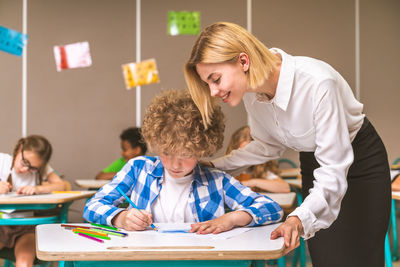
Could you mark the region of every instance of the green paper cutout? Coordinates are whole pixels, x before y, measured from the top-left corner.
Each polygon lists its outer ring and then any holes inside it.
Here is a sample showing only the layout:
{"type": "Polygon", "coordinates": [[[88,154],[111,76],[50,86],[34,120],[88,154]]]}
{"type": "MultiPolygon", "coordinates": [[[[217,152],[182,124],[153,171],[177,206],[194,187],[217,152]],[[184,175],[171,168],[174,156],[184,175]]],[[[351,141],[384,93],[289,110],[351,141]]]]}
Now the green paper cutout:
{"type": "Polygon", "coordinates": [[[173,11],[168,11],[168,26],[167,30],[168,34],[173,36],[178,35],[196,35],[200,33],[200,12],[180,11],[179,12],[173,11]]]}

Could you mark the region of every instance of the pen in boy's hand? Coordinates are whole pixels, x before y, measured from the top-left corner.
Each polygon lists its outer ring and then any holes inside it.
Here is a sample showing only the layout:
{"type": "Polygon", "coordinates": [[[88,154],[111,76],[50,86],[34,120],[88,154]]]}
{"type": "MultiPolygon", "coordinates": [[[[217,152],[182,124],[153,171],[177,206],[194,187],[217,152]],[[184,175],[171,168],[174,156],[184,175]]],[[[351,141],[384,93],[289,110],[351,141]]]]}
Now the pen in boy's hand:
{"type": "MultiPolygon", "coordinates": [[[[125,193],[118,187],[116,187],[116,188],[133,207],[140,211],[140,210],[133,202],[129,197],[127,197],[125,193]]],[[[149,225],[156,231],[157,231],[157,229],[154,224],[149,225]]]]}

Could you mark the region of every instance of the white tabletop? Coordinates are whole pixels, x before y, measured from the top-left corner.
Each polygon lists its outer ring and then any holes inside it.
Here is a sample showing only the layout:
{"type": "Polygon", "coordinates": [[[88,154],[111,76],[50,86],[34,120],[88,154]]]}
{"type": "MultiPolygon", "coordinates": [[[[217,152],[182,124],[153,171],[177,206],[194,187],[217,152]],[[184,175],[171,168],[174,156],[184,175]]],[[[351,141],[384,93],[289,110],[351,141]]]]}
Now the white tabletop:
{"type": "MultiPolygon", "coordinates": [[[[228,239],[217,239],[196,237],[195,235],[175,234],[143,234],[143,232],[129,232],[127,237],[110,236],[112,240],[105,240],[104,243],[99,243],[89,239],[79,236],[57,224],[46,224],[36,226],[36,249],[38,258],[47,261],[58,261],[63,260],[70,261],[99,260],[103,261],[120,260],[258,260],[275,259],[282,256],[284,248],[283,238],[279,238],[275,240],[270,240],[270,234],[279,224],[257,227],[253,227],[248,231],[232,237],[228,239]]],[[[88,224],[79,224],[81,225],[88,226],[88,224]]]]}
{"type": "Polygon", "coordinates": [[[400,191],[392,191],[392,198],[396,200],[400,200],[400,191]]]}
{"type": "Polygon", "coordinates": [[[103,180],[85,179],[79,179],[74,181],[75,183],[76,184],[81,187],[87,189],[98,189],[100,188],[111,181],[112,180],[103,180]]]}
{"type": "Polygon", "coordinates": [[[300,188],[301,190],[302,186],[302,179],[284,179],[284,181],[285,181],[290,185],[295,186],[293,187],[300,188]]]}
{"type": "Polygon", "coordinates": [[[297,177],[301,175],[300,171],[302,170],[299,168],[286,168],[284,169],[280,169],[280,171],[279,175],[284,178],[291,177],[297,177]]]}
{"type": "Polygon", "coordinates": [[[3,204],[53,204],[64,203],[79,199],[81,199],[93,196],[97,191],[66,191],[71,193],[44,194],[34,195],[17,196],[14,194],[9,195],[11,196],[3,195],[0,198],[0,205],[3,204]]]}
{"type": "Polygon", "coordinates": [[[269,197],[276,202],[283,208],[286,209],[292,207],[294,204],[296,196],[296,193],[294,192],[291,192],[287,193],[260,193],[269,197]]]}

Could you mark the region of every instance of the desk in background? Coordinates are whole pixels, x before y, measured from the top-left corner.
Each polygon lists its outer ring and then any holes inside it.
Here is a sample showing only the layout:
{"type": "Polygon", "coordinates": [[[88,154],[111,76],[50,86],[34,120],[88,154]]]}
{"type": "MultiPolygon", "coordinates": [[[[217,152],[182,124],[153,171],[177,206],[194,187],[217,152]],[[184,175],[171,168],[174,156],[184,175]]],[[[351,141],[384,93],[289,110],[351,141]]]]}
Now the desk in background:
{"type": "Polygon", "coordinates": [[[285,178],[297,178],[301,179],[301,172],[300,174],[301,169],[299,168],[283,168],[285,169],[280,169],[280,174],[279,172],[280,177],[285,178]]]}
{"type": "Polygon", "coordinates": [[[284,211],[284,212],[288,212],[292,211],[295,205],[296,194],[295,192],[283,193],[263,193],[259,193],[267,196],[276,202],[281,206],[284,211]]]}
{"type": "Polygon", "coordinates": [[[177,265],[170,261],[180,261],[187,266],[204,266],[210,264],[225,266],[227,262],[234,261],[235,266],[249,266],[252,260],[256,260],[258,264],[264,264],[264,260],[281,258],[283,254],[284,248],[283,237],[276,240],[270,240],[270,234],[279,224],[255,227],[249,231],[227,239],[196,238],[192,236],[178,235],[142,235],[131,231],[127,237],[113,237],[102,244],[76,235],[69,230],[63,228],[58,224],[49,224],[36,226],[36,251],[39,259],[47,261],[68,261],[65,265],[84,266],[96,266],[89,264],[91,260],[100,267],[102,261],[107,261],[106,266],[121,266],[125,260],[125,266],[135,264],[132,266],[156,266],[177,265]],[[171,246],[179,246],[179,248],[171,248],[171,246]]]}
{"type": "Polygon", "coordinates": [[[103,180],[85,179],[77,179],[79,180],[75,180],[75,184],[82,188],[87,189],[96,190],[100,188],[111,181],[112,180],[103,180]]]}
{"type": "Polygon", "coordinates": [[[45,223],[67,222],[68,209],[74,200],[82,199],[90,197],[94,195],[97,191],[73,191],[69,193],[46,194],[25,196],[12,196],[8,197],[4,195],[0,197],[0,209],[30,210],[43,210],[61,207],[61,211],[59,215],[27,218],[18,218],[0,219],[0,225],[33,225],[45,223]]]}
{"type": "Polygon", "coordinates": [[[289,185],[297,189],[301,189],[302,187],[302,180],[300,179],[284,179],[289,185]]]}

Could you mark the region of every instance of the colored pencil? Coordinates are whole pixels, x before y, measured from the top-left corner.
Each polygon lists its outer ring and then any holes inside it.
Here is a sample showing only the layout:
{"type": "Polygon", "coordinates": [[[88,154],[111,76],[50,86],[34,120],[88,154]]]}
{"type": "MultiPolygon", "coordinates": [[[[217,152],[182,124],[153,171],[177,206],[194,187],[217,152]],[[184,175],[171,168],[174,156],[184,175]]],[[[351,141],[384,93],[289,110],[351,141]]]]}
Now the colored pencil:
{"type": "Polygon", "coordinates": [[[102,243],[104,243],[104,240],[99,239],[88,235],[82,233],[78,233],[79,236],[85,237],[92,240],[102,243]]]}
{"type": "Polygon", "coordinates": [[[98,232],[92,231],[85,229],[75,228],[77,229],[73,229],[74,233],[76,231],[83,233],[94,234],[100,236],[108,236],[108,235],[104,233],[100,233],[98,232]]]}
{"type": "Polygon", "coordinates": [[[61,227],[73,228],[77,228],[90,229],[91,227],[77,225],[67,224],[61,224],[61,227]]]}
{"type": "MultiPolygon", "coordinates": [[[[135,208],[141,212],[139,208],[135,205],[131,199],[127,197],[125,193],[118,187],[116,189],[120,192],[129,203],[135,208]]],[[[157,231],[157,229],[154,224],[149,225],[155,230],[157,231]]]]}
{"type": "Polygon", "coordinates": [[[77,234],[81,233],[89,236],[101,239],[110,240],[110,237],[106,236],[102,236],[102,235],[95,234],[84,232],[82,232],[78,230],[73,230],[73,232],[77,234]]]}
{"type": "Polygon", "coordinates": [[[91,230],[96,232],[109,234],[110,235],[118,236],[122,237],[126,237],[127,235],[126,233],[122,233],[111,231],[103,230],[101,229],[91,228],[91,230]]]}
{"type": "Polygon", "coordinates": [[[91,225],[96,226],[98,227],[112,230],[117,231],[120,229],[113,227],[105,225],[98,224],[94,223],[91,223],[91,225]]]}

